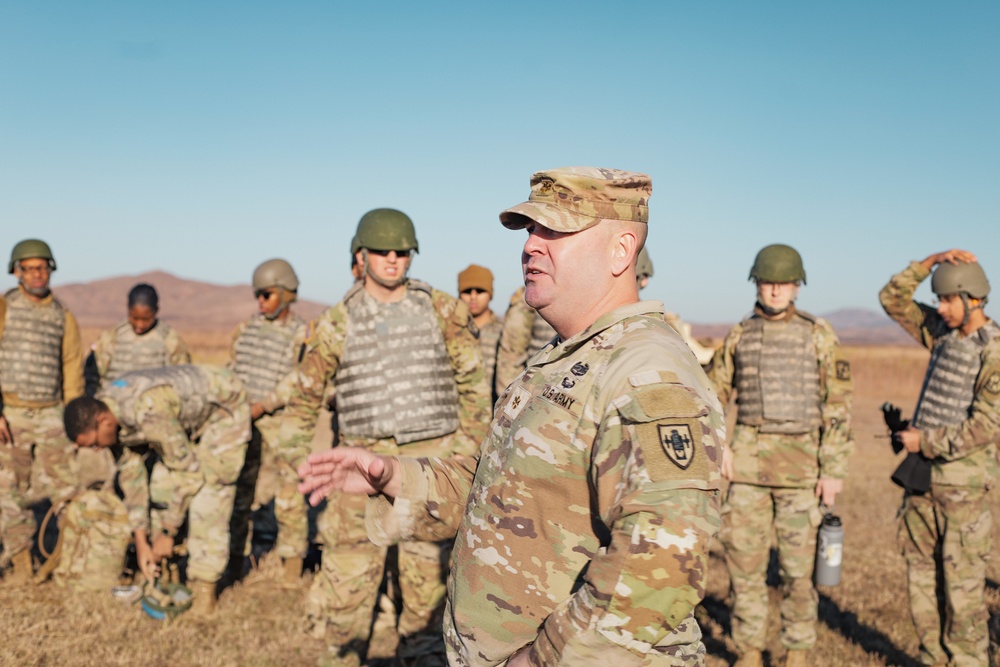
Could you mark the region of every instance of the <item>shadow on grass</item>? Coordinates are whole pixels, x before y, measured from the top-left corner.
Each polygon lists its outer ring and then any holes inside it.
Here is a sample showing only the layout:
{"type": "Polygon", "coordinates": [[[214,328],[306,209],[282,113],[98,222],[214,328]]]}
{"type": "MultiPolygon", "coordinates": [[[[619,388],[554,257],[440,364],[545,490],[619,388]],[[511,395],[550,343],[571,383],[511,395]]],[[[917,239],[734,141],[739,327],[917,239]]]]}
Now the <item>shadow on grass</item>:
{"type": "MultiPolygon", "coordinates": [[[[920,662],[896,646],[886,634],[874,627],[860,621],[854,612],[841,608],[835,601],[821,593],[819,597],[818,619],[832,630],[838,633],[846,639],[862,648],[867,654],[878,656],[884,659],[887,666],[894,667],[920,667],[920,662]]],[[[706,612],[720,627],[724,636],[731,636],[732,628],[731,609],[724,599],[714,595],[707,595],[702,604],[706,612]]],[[[732,664],[738,656],[731,652],[721,638],[705,636],[704,641],[709,654],[722,657],[732,664]]],[[[780,588],[780,576],[777,561],[777,552],[772,548],[767,573],[767,584],[769,588],[780,588]]],[[[1000,588],[1000,584],[988,579],[987,587],[1000,588]]],[[[721,555],[713,552],[709,556],[715,559],[722,559],[721,555]]]]}

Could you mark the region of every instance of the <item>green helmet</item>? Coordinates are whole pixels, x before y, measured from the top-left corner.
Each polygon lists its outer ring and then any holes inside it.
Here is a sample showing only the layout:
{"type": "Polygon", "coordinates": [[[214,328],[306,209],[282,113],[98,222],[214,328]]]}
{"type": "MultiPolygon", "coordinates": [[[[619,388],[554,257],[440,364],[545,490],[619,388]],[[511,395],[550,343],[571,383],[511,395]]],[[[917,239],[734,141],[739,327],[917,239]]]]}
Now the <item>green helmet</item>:
{"type": "Polygon", "coordinates": [[[28,239],[20,242],[15,245],[12,251],[9,266],[9,273],[13,275],[16,264],[21,260],[38,258],[47,260],[51,270],[56,270],[56,264],[50,248],[46,242],[36,239],[28,239]]]}
{"type": "Polygon", "coordinates": [[[412,221],[406,214],[394,209],[380,208],[368,212],[360,219],[355,236],[352,241],[352,254],[363,248],[382,251],[398,251],[411,250],[419,252],[415,231],[412,221]]]}
{"type": "Polygon", "coordinates": [[[259,265],[253,273],[253,286],[255,290],[259,290],[274,287],[278,287],[295,293],[299,285],[299,280],[291,265],[283,259],[270,259],[259,265]]]}
{"type": "Polygon", "coordinates": [[[779,283],[796,282],[806,283],[806,277],[801,256],[795,249],[790,246],[782,244],[772,244],[761,249],[757,254],[749,275],[749,280],[779,283]]]}
{"type": "Polygon", "coordinates": [[[636,266],[636,275],[637,279],[652,277],[654,275],[653,264],[645,247],[643,247],[638,256],[636,266]]]}
{"type": "Polygon", "coordinates": [[[941,296],[964,293],[973,298],[982,299],[989,295],[990,287],[986,275],[979,263],[975,262],[969,263],[962,262],[955,264],[945,262],[937,266],[932,277],[931,288],[934,294],[941,296]]]}

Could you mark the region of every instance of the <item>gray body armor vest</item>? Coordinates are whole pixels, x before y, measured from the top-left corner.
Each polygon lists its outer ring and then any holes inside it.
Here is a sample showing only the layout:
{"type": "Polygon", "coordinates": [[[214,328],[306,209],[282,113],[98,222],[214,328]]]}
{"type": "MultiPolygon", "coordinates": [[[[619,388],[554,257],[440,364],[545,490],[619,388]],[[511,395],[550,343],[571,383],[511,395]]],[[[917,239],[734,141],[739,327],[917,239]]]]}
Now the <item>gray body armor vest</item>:
{"type": "Polygon", "coordinates": [[[160,322],[151,330],[140,336],[136,334],[127,321],[116,327],[109,365],[103,383],[114,381],[126,373],[138,370],[163,367],[167,365],[169,354],[166,343],[166,337],[170,327],[160,322]]]}
{"type": "Polygon", "coordinates": [[[287,374],[293,370],[298,352],[295,345],[296,338],[306,326],[305,322],[293,314],[283,323],[268,320],[260,314],[249,321],[234,347],[234,372],[243,384],[252,403],[264,400],[287,374]]]}
{"type": "Polygon", "coordinates": [[[820,406],[821,389],[817,353],[812,335],[813,319],[798,310],[789,321],[772,321],[759,317],[752,317],[744,321],[735,361],[738,412],[737,421],[741,424],[759,427],[760,433],[803,434],[819,428],[822,422],[820,406]]]}
{"type": "Polygon", "coordinates": [[[913,420],[914,427],[921,429],[931,429],[957,424],[968,419],[975,392],[974,386],[982,365],[981,354],[983,349],[992,339],[1000,334],[1000,326],[991,320],[970,336],[962,337],[956,328],[937,340],[932,350],[924,382],[913,420]]]}
{"type": "Polygon", "coordinates": [[[410,279],[404,300],[384,305],[370,297],[359,284],[349,291],[344,300],[348,315],[345,347],[335,378],[339,426],[343,437],[372,439],[395,438],[397,445],[443,436],[458,429],[458,396],[453,371],[428,286],[410,279]]]}
{"type": "Polygon", "coordinates": [[[18,288],[6,292],[7,308],[4,332],[0,341],[0,386],[5,394],[13,394],[23,401],[57,404],[62,401],[62,344],[66,320],[65,309],[54,297],[48,305],[39,305],[28,299],[18,288]]]}
{"type": "Polygon", "coordinates": [[[101,388],[98,398],[110,397],[118,406],[120,412],[116,416],[118,420],[130,433],[122,435],[121,441],[127,444],[137,438],[142,441],[136,417],[136,404],[143,394],[153,388],[168,386],[174,388],[181,402],[181,410],[178,419],[185,431],[192,437],[204,426],[216,405],[209,396],[209,382],[203,371],[194,365],[176,365],[130,372],[101,388]]]}
{"type": "Polygon", "coordinates": [[[535,311],[532,325],[531,336],[527,353],[526,363],[555,337],[556,333],[552,326],[549,324],[535,311]]]}

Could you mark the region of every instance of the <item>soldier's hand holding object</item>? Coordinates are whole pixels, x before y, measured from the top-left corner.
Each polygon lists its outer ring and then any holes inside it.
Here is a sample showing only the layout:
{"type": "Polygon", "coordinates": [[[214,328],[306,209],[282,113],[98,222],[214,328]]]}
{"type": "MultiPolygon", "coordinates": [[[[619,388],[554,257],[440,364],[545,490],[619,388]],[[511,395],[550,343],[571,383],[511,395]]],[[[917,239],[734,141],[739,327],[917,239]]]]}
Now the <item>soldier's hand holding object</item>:
{"type": "Polygon", "coordinates": [[[834,506],[836,496],[843,491],[844,481],[841,479],[825,478],[821,478],[817,481],[816,490],[816,496],[820,498],[823,505],[830,508],[834,506]]]}
{"type": "Polygon", "coordinates": [[[896,434],[899,440],[907,451],[911,453],[919,453],[921,441],[920,431],[912,426],[900,431],[896,434]]]}
{"type": "Polygon", "coordinates": [[[9,445],[13,443],[13,441],[7,420],[2,416],[0,416],[0,444],[9,445]]]}
{"type": "Polygon", "coordinates": [[[170,558],[173,554],[174,538],[168,535],[163,535],[161,534],[155,538],[152,547],[152,555],[155,560],[159,561],[166,558],[170,558]]]}
{"type": "Polygon", "coordinates": [[[155,580],[158,570],[151,546],[145,539],[138,539],[135,544],[138,563],[141,570],[147,581],[151,581],[155,580]]]}
{"type": "Polygon", "coordinates": [[[380,456],[363,449],[350,447],[338,447],[333,449],[311,454],[306,461],[298,469],[298,474],[302,481],[298,486],[299,493],[309,494],[309,501],[314,507],[333,491],[338,490],[348,493],[369,495],[381,493],[393,499],[399,493],[401,481],[395,457],[380,456]]]}

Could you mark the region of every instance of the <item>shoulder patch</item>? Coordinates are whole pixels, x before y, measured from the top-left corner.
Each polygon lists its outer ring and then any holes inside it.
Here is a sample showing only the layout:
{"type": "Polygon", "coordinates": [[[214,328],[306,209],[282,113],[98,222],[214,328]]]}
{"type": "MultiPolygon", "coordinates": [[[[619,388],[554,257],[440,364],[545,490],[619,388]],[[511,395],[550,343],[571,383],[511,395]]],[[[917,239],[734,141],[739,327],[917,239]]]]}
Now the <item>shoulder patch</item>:
{"type": "Polygon", "coordinates": [[[836,378],[841,381],[847,381],[851,380],[851,374],[850,363],[846,360],[836,360],[835,367],[836,378]]]}
{"type": "Polygon", "coordinates": [[[990,375],[985,384],[985,389],[992,394],[1000,394],[1000,372],[995,372],[990,375]]]}

